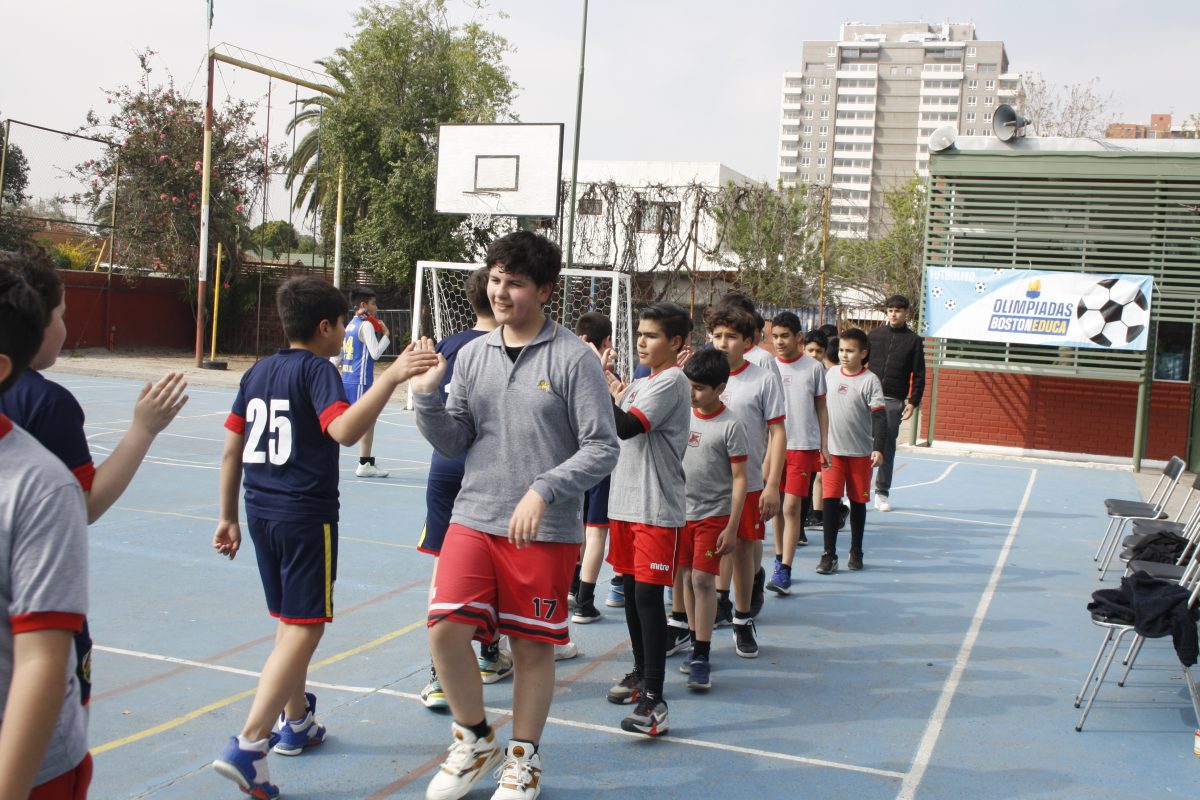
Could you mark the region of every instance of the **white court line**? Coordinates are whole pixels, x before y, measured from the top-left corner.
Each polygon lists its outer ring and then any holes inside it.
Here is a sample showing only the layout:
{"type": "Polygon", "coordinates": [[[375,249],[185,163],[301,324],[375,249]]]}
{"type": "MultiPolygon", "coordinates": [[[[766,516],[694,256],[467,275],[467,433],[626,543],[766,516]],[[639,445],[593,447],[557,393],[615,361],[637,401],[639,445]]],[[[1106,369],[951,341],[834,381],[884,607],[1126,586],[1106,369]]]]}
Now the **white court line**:
{"type": "MultiPolygon", "coordinates": [[[[671,736],[668,741],[679,744],[819,767],[837,769],[896,779],[905,778],[903,773],[850,764],[694,739],[671,736]]],[[[94,645],[93,649],[102,652],[209,670],[259,679],[260,672],[187,659],[120,648],[94,645]]],[[[328,683],[309,680],[307,684],[311,687],[364,695],[377,694],[415,701],[421,701],[418,694],[379,687],[363,687],[328,683]]],[[[619,728],[554,717],[547,717],[547,723],[644,740],[644,735],[625,731],[619,728]]],[[[494,715],[512,715],[512,709],[485,707],[486,711],[494,715]]]]}
{"type": "Polygon", "coordinates": [[[939,520],[1002,527],[1008,527],[1008,523],[979,520],[940,515],[928,514],[916,512],[893,510],[890,514],[911,516],[939,520]]]}
{"type": "Polygon", "coordinates": [[[892,489],[907,489],[936,484],[946,479],[951,473],[961,462],[952,462],[938,478],[928,481],[900,486],[893,486],[892,489]]]}
{"type": "Polygon", "coordinates": [[[977,458],[983,459],[989,457],[987,454],[979,453],[974,454],[974,457],[965,455],[962,460],[956,461],[949,459],[944,459],[925,457],[913,452],[911,450],[903,453],[906,457],[910,458],[915,462],[940,463],[953,464],[974,464],[982,467],[993,468],[1027,470],[1031,467],[1022,465],[987,463],[978,463],[977,458]]]}
{"type": "Polygon", "coordinates": [[[1038,471],[1032,468],[1026,489],[988,582],[975,611],[971,624],[955,659],[954,665],[944,684],[937,703],[929,719],[910,770],[904,777],[896,800],[910,800],[914,798],[930,762],[947,717],[950,706],[966,668],[995,593],[1022,519],[1029,502],[1038,471]]]}
{"type": "Polygon", "coordinates": [[[389,420],[384,419],[381,417],[376,419],[378,423],[380,423],[398,427],[417,429],[417,426],[414,424],[409,424],[393,422],[389,420]]]}

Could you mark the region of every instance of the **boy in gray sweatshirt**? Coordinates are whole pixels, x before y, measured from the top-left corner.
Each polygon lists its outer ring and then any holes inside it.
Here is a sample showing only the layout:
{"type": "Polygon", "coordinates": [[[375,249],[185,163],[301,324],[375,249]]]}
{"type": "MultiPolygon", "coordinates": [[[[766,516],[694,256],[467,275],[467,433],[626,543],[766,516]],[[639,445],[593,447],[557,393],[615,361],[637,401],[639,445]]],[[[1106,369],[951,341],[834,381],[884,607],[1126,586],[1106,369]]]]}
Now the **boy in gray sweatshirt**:
{"type": "Polygon", "coordinates": [[[542,308],[556,287],[562,257],[555,243],[521,230],[493,242],[487,253],[488,294],[499,328],[465,346],[459,353],[446,404],[437,388],[443,365],[411,381],[418,428],[440,454],[450,457],[466,452],[464,477],[441,552],[429,614],[430,644],[436,668],[452,712],[454,744],[425,796],[431,800],[459,798],[505,757],[494,800],[532,800],[541,792],[539,742],[551,702],[554,683],[554,644],[568,641],[568,590],[583,534],[582,495],[612,471],[619,452],[611,406],[601,365],[586,344],[543,314],[542,308]],[[491,641],[497,633],[508,634],[515,663],[513,736],[503,753],[486,721],[480,676],[471,640],[491,641]]]}

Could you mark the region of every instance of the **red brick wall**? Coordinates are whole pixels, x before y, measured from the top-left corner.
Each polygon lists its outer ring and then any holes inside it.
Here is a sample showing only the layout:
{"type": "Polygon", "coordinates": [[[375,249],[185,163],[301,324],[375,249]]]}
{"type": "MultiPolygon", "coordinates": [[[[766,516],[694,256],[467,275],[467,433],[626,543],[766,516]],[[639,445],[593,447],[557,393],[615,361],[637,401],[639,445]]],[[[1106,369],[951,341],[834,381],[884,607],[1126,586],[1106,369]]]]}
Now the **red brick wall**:
{"type": "Polygon", "coordinates": [[[194,347],[195,325],[191,304],[184,297],[186,282],[180,279],[145,276],[130,285],[120,274],[112,277],[111,289],[107,288],[107,274],[99,272],[60,270],[65,286],[67,309],[66,317],[67,331],[66,348],[107,347],[112,342],[118,348],[154,347],[190,349],[194,347]]]}
{"type": "MultiPolygon", "coordinates": [[[[1131,457],[1138,386],[1130,383],[940,369],[938,379],[938,398],[934,435],[939,440],[1030,449],[1131,457]]],[[[1166,459],[1173,455],[1186,456],[1191,396],[1190,385],[1182,383],[1156,382],[1152,386],[1150,416],[1146,456],[1151,459],[1166,459]]],[[[926,436],[932,395],[928,382],[922,410],[922,436],[926,436]]]]}

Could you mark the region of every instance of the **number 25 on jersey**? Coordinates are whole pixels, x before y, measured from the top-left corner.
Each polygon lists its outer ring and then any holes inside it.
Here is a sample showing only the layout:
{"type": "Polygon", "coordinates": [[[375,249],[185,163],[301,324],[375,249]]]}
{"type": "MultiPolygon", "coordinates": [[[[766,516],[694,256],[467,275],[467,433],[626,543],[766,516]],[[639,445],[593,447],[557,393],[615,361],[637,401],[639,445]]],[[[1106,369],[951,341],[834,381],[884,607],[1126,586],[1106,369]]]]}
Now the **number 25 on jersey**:
{"type": "Polygon", "coordinates": [[[269,407],[262,398],[253,398],[247,403],[246,418],[249,429],[243,452],[243,463],[252,464],[269,462],[274,465],[282,465],[289,460],[292,450],[292,426],[288,415],[290,402],[286,399],[271,399],[269,407]],[[263,442],[266,433],[265,451],[259,447],[263,442]]]}

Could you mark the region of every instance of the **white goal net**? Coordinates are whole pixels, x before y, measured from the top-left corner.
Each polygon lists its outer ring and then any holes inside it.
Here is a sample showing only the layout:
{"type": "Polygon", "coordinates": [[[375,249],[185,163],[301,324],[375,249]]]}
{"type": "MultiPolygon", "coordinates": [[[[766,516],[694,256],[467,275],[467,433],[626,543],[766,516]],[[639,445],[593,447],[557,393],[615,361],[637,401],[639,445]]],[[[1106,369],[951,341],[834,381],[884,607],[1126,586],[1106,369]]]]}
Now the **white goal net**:
{"type": "MultiPolygon", "coordinates": [[[[624,380],[630,380],[635,363],[632,328],[632,310],[629,277],[626,273],[580,269],[563,269],[546,309],[551,318],[573,331],[580,315],[592,311],[603,313],[611,319],[613,332],[612,342],[617,372],[624,380]]],[[[437,342],[450,335],[473,327],[475,323],[474,313],[465,295],[464,287],[467,277],[483,264],[418,261],[415,284],[412,339],[427,335],[437,342]]],[[[412,408],[411,390],[407,407],[412,408]]]]}

